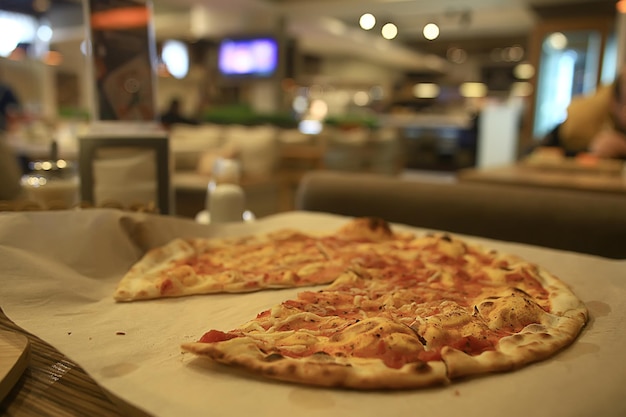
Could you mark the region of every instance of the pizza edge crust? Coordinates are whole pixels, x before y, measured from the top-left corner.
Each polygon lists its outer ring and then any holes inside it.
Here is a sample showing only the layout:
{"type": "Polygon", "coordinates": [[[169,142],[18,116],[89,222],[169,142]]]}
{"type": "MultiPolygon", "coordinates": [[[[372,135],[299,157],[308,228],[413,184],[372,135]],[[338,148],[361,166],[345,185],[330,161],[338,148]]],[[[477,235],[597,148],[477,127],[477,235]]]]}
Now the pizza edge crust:
{"type": "Polygon", "coordinates": [[[197,342],[181,344],[181,350],[212,359],[216,362],[245,369],[254,374],[277,380],[319,386],[348,388],[368,390],[379,389],[406,389],[448,384],[450,381],[447,375],[445,364],[441,361],[421,362],[409,363],[398,369],[389,368],[381,360],[362,358],[337,358],[324,354],[316,354],[301,358],[291,358],[276,354],[265,355],[258,347],[254,340],[248,337],[242,337],[213,344],[197,342]]]}
{"type": "Polygon", "coordinates": [[[196,249],[190,240],[179,238],[171,241],[165,245],[151,249],[147,252],[135,263],[131,267],[118,283],[113,295],[114,300],[119,301],[130,301],[157,298],[159,295],[158,286],[150,279],[160,276],[162,271],[173,261],[183,259],[196,253],[196,249]]]}

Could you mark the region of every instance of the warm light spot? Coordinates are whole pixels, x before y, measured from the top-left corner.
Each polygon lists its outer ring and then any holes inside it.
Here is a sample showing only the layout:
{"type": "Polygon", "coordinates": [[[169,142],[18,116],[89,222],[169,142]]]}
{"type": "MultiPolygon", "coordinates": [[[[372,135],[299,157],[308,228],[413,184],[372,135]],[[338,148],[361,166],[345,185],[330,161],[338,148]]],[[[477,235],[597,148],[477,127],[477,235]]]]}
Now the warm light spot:
{"type": "Polygon", "coordinates": [[[467,82],[462,84],[461,85],[459,91],[461,95],[466,98],[479,98],[487,96],[487,88],[484,83],[474,82],[467,82]]]}
{"type": "Polygon", "coordinates": [[[568,39],[563,33],[559,32],[551,33],[546,40],[546,45],[551,48],[555,50],[562,50],[566,48],[568,44],[568,39]]]}
{"type": "Polygon", "coordinates": [[[512,84],[511,91],[511,95],[515,97],[527,97],[531,95],[533,91],[533,87],[531,83],[527,82],[516,82],[512,84]]]}
{"type": "Polygon", "coordinates": [[[107,29],[122,29],[135,28],[147,26],[150,18],[148,8],[141,6],[135,7],[128,7],[96,12],[91,15],[90,21],[92,29],[100,30],[107,29]]]}
{"type": "Polygon", "coordinates": [[[435,24],[433,23],[429,23],[425,25],[423,29],[423,33],[424,37],[428,40],[433,40],[439,37],[440,31],[439,27],[435,24]]]}
{"type": "Polygon", "coordinates": [[[532,78],[535,74],[535,68],[532,64],[528,63],[519,63],[514,69],[514,74],[516,78],[522,80],[526,80],[532,78]]]}
{"type": "Polygon", "coordinates": [[[370,13],[365,13],[360,17],[359,22],[360,27],[365,30],[371,30],[375,25],[376,24],[376,20],[375,16],[370,13]]]}
{"type": "Polygon", "coordinates": [[[412,90],[413,94],[416,98],[429,99],[438,97],[440,93],[440,88],[438,84],[432,83],[419,83],[415,84],[412,90]]]}
{"type": "Polygon", "coordinates": [[[370,97],[368,93],[364,91],[359,91],[354,94],[353,98],[353,102],[358,106],[366,106],[370,101],[370,97]]]}
{"type": "Polygon", "coordinates": [[[326,102],[322,100],[317,99],[312,101],[310,107],[309,112],[309,116],[314,119],[321,120],[327,116],[328,112],[328,106],[326,102]]]}
{"type": "Polygon", "coordinates": [[[398,29],[396,25],[392,23],[387,23],[382,27],[381,32],[382,36],[386,39],[390,40],[395,38],[396,37],[398,33],[398,29]]]}
{"type": "Polygon", "coordinates": [[[60,52],[56,51],[49,51],[44,55],[43,60],[43,62],[48,65],[53,66],[57,66],[61,64],[63,60],[63,56],[60,52]]]}

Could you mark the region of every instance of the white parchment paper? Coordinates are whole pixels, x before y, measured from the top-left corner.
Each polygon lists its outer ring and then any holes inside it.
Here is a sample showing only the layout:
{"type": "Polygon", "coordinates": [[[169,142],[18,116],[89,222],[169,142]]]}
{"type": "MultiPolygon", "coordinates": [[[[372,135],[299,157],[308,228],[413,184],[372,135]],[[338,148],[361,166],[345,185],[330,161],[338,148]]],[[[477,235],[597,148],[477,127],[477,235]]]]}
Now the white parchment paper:
{"type": "Polygon", "coordinates": [[[50,343],[79,364],[105,388],[127,402],[157,416],[405,416],[511,416],[626,416],[626,262],[517,244],[471,238],[467,239],[524,257],[545,267],[569,284],[589,308],[592,319],[574,345],[550,359],[510,373],[487,375],[431,389],[395,392],[364,392],[315,388],[265,380],[180,352],[179,343],[196,339],[211,328],[229,330],[275,304],[294,296],[300,289],[268,291],[247,294],[199,296],[118,304],[111,297],[118,281],[133,263],[148,249],[180,236],[218,236],[261,232],[284,227],[333,230],[347,220],[343,217],[316,213],[294,212],[267,217],[250,224],[204,226],[185,219],[105,210],[68,211],[0,214],[0,306],[12,321],[50,343]]]}

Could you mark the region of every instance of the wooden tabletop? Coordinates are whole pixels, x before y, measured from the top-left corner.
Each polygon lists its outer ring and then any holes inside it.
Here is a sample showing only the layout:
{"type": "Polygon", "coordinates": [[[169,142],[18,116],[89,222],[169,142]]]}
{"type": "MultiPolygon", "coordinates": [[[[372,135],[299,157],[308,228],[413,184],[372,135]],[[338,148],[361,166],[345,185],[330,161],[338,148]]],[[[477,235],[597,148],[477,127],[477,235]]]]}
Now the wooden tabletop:
{"type": "Polygon", "coordinates": [[[626,195],[626,177],[620,173],[612,170],[572,169],[571,165],[560,169],[556,167],[539,167],[521,163],[490,168],[473,168],[460,170],[457,175],[458,180],[466,182],[497,183],[511,185],[566,189],[584,191],[600,192],[626,195]]]}
{"type": "Polygon", "coordinates": [[[71,416],[109,417],[114,416],[149,416],[144,412],[139,410],[109,394],[102,388],[78,365],[47,343],[17,326],[0,310],[0,330],[13,332],[27,336],[30,343],[30,361],[25,371],[12,389],[0,404],[0,415],[16,417],[71,416]]]}

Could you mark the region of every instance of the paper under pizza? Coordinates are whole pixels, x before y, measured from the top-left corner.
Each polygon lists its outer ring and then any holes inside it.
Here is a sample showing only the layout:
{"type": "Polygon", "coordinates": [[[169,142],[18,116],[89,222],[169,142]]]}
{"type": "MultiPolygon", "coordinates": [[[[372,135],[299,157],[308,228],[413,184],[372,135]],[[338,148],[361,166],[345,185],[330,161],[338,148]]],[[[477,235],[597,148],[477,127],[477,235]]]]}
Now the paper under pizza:
{"type": "Polygon", "coordinates": [[[334,232],[319,234],[290,230],[232,239],[180,239],[147,253],[119,283],[115,298],[122,301],[222,292],[243,292],[277,288],[309,286],[295,297],[274,306],[236,329],[210,330],[196,342],[183,344],[182,349],[227,365],[239,367],[268,378],[304,384],[362,389],[394,389],[415,388],[442,384],[463,376],[510,370],[547,358],[573,342],[587,321],[587,308],[563,282],[542,268],[517,257],[484,248],[444,233],[418,235],[408,232],[393,231],[388,223],[379,219],[361,218],[352,220],[334,232]]]}

